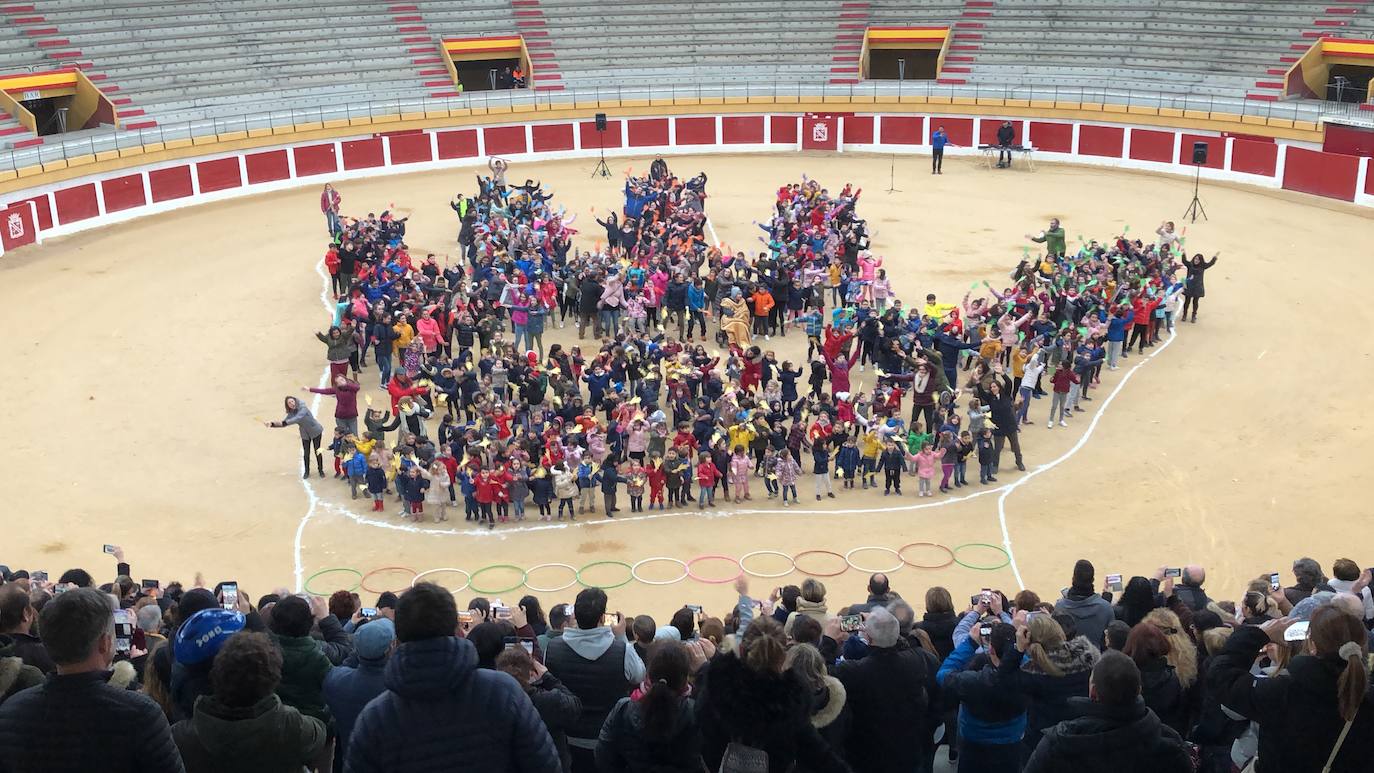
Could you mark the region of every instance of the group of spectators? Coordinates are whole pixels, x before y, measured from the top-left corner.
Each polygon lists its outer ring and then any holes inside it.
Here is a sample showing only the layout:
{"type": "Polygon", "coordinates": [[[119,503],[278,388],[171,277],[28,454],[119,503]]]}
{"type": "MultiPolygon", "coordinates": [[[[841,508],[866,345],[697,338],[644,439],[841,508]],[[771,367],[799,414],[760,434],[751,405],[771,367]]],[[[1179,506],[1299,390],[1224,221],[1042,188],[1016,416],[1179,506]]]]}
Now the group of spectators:
{"type": "Polygon", "coordinates": [[[840,605],[815,578],[753,596],[745,579],[736,580],[737,603],[722,615],[684,605],[666,621],[614,611],[604,590],[588,587],[570,601],[472,599],[461,609],[451,592],[427,582],[364,602],[346,589],[325,598],[278,589],[253,601],[237,584],[139,582],[118,551],[115,578],[104,584],[83,569],[68,570],[53,584],[37,571],[0,569],[0,772],[63,771],[454,771],[932,771],[940,746],[959,771],[1307,772],[1367,772],[1374,757],[1374,694],[1370,687],[1371,572],[1346,558],[1333,562],[1330,578],[1310,557],[1294,561],[1292,585],[1267,572],[1223,600],[1211,597],[1203,567],[1162,568],[1148,576],[1098,578],[1092,563],[1080,559],[1057,596],[983,588],[967,596],[936,586],[904,596],[881,573],[870,577],[866,599],[840,605]]]}
{"type": "MultiPolygon", "coordinates": [[[[327,258],[339,294],[333,327],[316,335],[324,345],[333,384],[305,391],[334,396],[333,474],[381,512],[391,496],[398,518],[445,520],[461,504],[466,520],[490,527],[532,516],[553,521],[600,511],[613,518],[627,497],[630,510],[715,506],[717,494],[739,503],[759,495],[796,505],[802,474],[813,476],[815,499],[836,498],[835,484],[902,495],[902,477],[915,475],[919,497],[973,485],[966,467],[975,465],[980,486],[997,482],[1005,446],[1025,471],[1021,438],[1035,399],[1050,397],[1045,424],[1064,428],[1090,401],[1103,371],[1153,345],[1174,325],[1181,303],[1202,297],[1203,256],[1184,260],[1183,238],[1166,222],[1148,242],[1121,235],[1102,243],[1080,239],[1072,250],[1059,221],[1027,239],[1045,245],[1043,258],[1025,254],[1006,282],[975,284],[959,303],[902,304],[869,242],[872,233],[856,210],[862,192],[848,185],[834,194],[809,178],[777,189],[773,218],[759,225],[765,249],[754,257],[710,246],[704,238],[706,175],[682,181],[658,158],[642,178],[627,172],[624,212],[596,221],[607,232],[594,251],[572,250],[573,219],[537,181],[509,183],[505,161],[493,159],[474,196],[454,198],[464,262],[440,267],[432,254],[415,265],[404,243],[405,220],[390,213],[341,222],[341,235],[327,258]],[[371,353],[388,405],[359,407],[359,375],[371,353]],[[572,315],[581,341],[590,327],[594,345],[544,344],[545,327],[572,315]],[[790,329],[800,332],[792,360],[771,348],[774,335],[782,345],[790,329]],[[708,335],[707,317],[719,319],[714,343],[708,335]]],[[[323,428],[300,398],[288,395],[283,419],[268,424],[300,431],[305,476],[324,475],[323,428]]]]}

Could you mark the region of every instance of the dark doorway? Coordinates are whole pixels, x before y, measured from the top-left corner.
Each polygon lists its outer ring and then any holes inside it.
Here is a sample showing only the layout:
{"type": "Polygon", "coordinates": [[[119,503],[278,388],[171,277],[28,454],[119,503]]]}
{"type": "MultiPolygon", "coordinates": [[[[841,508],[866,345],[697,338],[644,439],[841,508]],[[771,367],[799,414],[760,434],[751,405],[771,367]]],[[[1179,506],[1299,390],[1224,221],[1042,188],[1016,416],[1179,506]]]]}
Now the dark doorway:
{"type": "Polygon", "coordinates": [[[869,52],[869,79],[894,80],[936,80],[939,55],[939,49],[876,49],[869,52]]]}
{"type": "Polygon", "coordinates": [[[38,135],[44,136],[80,130],[83,126],[67,126],[67,113],[75,96],[68,96],[50,97],[27,100],[22,101],[23,106],[34,115],[38,135]]]}
{"type": "Polygon", "coordinates": [[[1351,103],[1363,103],[1368,100],[1370,80],[1374,75],[1374,67],[1344,64],[1331,65],[1325,98],[1328,101],[1351,103]]]}
{"type": "MultiPolygon", "coordinates": [[[[521,69],[519,58],[507,58],[461,61],[454,61],[458,76],[464,92],[512,89],[518,87],[513,80],[513,74],[521,69]]],[[[523,74],[528,79],[528,73],[523,74]]]]}

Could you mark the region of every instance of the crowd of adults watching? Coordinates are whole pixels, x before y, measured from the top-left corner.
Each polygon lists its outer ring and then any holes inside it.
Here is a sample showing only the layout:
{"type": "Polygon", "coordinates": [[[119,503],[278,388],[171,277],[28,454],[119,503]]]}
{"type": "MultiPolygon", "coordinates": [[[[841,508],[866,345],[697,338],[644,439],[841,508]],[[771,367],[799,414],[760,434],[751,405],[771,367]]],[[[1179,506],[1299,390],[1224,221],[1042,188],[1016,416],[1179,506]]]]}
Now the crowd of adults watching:
{"type": "Polygon", "coordinates": [[[72,568],[51,584],[42,572],[0,568],[0,772],[61,771],[575,771],[931,771],[940,752],[962,771],[1099,771],[1304,773],[1369,771],[1374,757],[1374,694],[1370,687],[1371,571],[1343,557],[1326,571],[1310,557],[1292,563],[1292,585],[1269,573],[1214,599],[1203,567],[1162,568],[1148,576],[1098,578],[1092,562],[1078,560],[1058,597],[985,588],[966,597],[942,587],[900,589],[876,573],[863,600],[831,599],[817,578],[753,595],[745,578],[736,581],[737,604],[720,616],[684,605],[666,621],[615,611],[603,589],[585,588],[570,602],[526,596],[510,607],[473,597],[463,609],[450,591],[426,581],[367,601],[343,589],[326,598],[280,589],[253,600],[236,585],[139,581],[118,550],[112,581],[72,568]]]}

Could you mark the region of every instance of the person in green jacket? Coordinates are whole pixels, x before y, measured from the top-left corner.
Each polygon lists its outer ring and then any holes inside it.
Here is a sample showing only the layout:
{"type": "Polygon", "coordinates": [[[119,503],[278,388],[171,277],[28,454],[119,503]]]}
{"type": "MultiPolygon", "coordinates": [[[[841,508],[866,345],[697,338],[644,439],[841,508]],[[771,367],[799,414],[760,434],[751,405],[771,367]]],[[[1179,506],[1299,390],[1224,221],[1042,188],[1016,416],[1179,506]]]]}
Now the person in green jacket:
{"type": "MultiPolygon", "coordinates": [[[[327,707],[323,692],[324,680],[333,666],[311,634],[316,618],[312,604],[299,596],[292,595],[282,599],[271,607],[270,627],[282,655],[281,679],[275,690],[282,703],[297,710],[303,715],[320,720],[332,736],[332,717],[327,707]]],[[[332,739],[321,757],[327,770],[332,754],[332,739]]],[[[319,606],[327,614],[321,599],[319,606]]]]}
{"type": "Polygon", "coordinates": [[[275,692],[283,675],[283,653],[267,634],[242,631],[229,638],[215,658],[210,676],[213,694],[197,698],[193,717],[173,725],[172,734],[188,773],[233,773],[297,773],[320,756],[327,744],[328,733],[325,723],[284,704],[275,692]]]}
{"type": "Polygon", "coordinates": [[[1054,218],[1050,222],[1048,228],[1037,235],[1026,234],[1026,238],[1034,242],[1046,244],[1047,253],[1058,256],[1063,256],[1066,252],[1066,241],[1065,232],[1058,219],[1054,218]]]}

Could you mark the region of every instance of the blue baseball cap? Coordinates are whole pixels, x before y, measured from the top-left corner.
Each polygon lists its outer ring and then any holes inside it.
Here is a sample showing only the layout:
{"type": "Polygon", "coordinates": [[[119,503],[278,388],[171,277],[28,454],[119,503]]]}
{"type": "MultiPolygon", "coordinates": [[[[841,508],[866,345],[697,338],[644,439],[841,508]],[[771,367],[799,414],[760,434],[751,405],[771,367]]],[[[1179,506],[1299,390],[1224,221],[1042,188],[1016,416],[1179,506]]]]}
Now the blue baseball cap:
{"type": "Polygon", "coordinates": [[[357,629],[354,635],[354,645],[357,656],[363,660],[379,660],[385,657],[395,637],[395,628],[393,622],[386,618],[380,618],[369,621],[357,629]]]}
{"type": "Polygon", "coordinates": [[[177,629],[174,645],[175,659],[184,665],[192,665],[211,661],[228,638],[245,627],[245,617],[240,612],[218,608],[211,608],[198,611],[177,629]]]}

